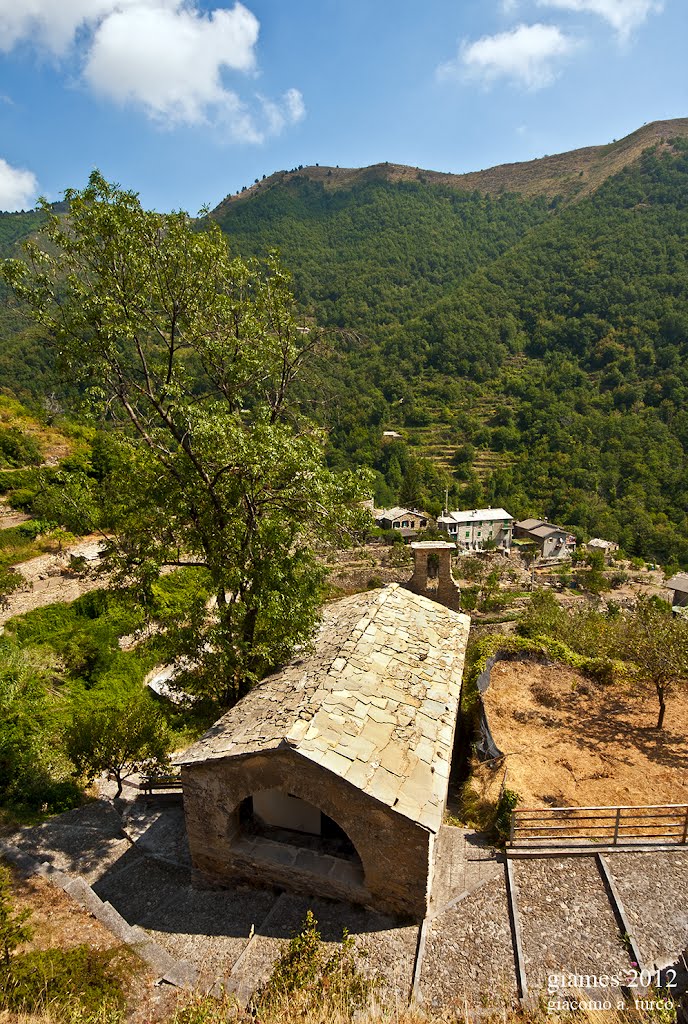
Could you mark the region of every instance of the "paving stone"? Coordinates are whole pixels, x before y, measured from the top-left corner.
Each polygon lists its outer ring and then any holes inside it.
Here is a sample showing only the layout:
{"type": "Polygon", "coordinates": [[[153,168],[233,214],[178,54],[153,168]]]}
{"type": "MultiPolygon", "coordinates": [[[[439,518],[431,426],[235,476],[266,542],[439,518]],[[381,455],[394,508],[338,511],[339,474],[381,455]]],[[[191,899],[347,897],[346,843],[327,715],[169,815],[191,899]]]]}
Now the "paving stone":
{"type": "Polygon", "coordinates": [[[227,976],[247,944],[251,930],[259,927],[275,901],[273,891],[238,886],[231,890],[196,890],[189,887],[179,890],[176,899],[150,915],[143,923],[150,936],[176,958],[190,961],[201,973],[201,977],[210,981],[227,976]]]}
{"type": "Polygon", "coordinates": [[[630,966],[630,959],[622,939],[595,856],[570,856],[553,858],[526,858],[514,861],[514,874],[516,882],[527,980],[532,989],[545,988],[549,976],[565,973],[592,975],[626,976],[630,966]]]}
{"type": "Polygon", "coordinates": [[[489,879],[457,905],[433,918],[428,924],[425,950],[420,979],[420,995],[422,1004],[429,1012],[442,1008],[460,1014],[467,1007],[479,1006],[497,1012],[514,1005],[517,997],[515,969],[504,871],[489,879]]]}
{"type": "Polygon", "coordinates": [[[109,901],[126,919],[130,924],[138,924],[150,914],[157,905],[165,902],[183,887],[189,885],[190,879],[189,873],[183,869],[173,869],[149,857],[143,856],[134,849],[127,854],[128,862],[123,867],[120,861],[119,869],[104,874],[93,886],[95,892],[101,899],[109,901]]]}
{"type": "Polygon", "coordinates": [[[630,924],[635,932],[643,959],[648,964],[672,964],[688,945],[688,849],[663,852],[617,852],[605,855],[621,898],[630,924]]]}

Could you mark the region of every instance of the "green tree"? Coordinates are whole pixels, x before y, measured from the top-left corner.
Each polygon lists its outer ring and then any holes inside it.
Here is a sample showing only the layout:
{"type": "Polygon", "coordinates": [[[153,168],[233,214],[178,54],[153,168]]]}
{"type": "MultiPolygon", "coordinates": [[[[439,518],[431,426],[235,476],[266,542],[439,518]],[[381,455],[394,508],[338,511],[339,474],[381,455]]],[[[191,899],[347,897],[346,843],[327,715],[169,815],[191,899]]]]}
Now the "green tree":
{"type": "Polygon", "coordinates": [[[678,684],[688,684],[688,621],[681,617],[673,616],[670,608],[664,608],[647,598],[639,598],[635,612],[625,623],[625,636],[626,656],[637,664],[642,680],[654,686],[659,704],[659,710],[656,728],[662,729],[666,710],[666,701],[678,684]]]}
{"type": "Polygon", "coordinates": [[[68,769],[59,738],[61,710],[61,700],[52,691],[51,684],[57,675],[57,659],[44,648],[28,644],[17,645],[5,636],[0,642],[0,805],[38,809],[63,810],[73,805],[79,794],[66,779],[68,769]]]}
{"type": "Polygon", "coordinates": [[[262,264],[231,257],[226,237],[209,218],[199,230],[184,213],[160,214],[143,210],[136,194],[118,189],[94,172],[83,192],[68,190],[69,216],[48,215],[43,240],[26,245],[28,262],[6,260],[2,274],[54,338],[64,367],[83,387],[95,407],[122,428],[116,465],[104,495],[113,536],[109,554],[121,580],[135,586],[144,598],[164,567],[191,565],[209,570],[216,607],[186,635],[181,653],[195,666],[195,686],[228,705],[312,635],[323,592],[325,571],[314,555],[314,543],[362,526],[367,517],[356,504],[369,488],[359,475],[327,472],[323,462],[324,435],[302,416],[293,386],[319,340],[316,331],[299,325],[287,275],[273,253],[262,264]]]}
{"type": "Polygon", "coordinates": [[[16,911],[12,908],[11,897],[11,877],[8,868],[0,866],[0,950],[6,967],[10,966],[11,955],[14,949],[31,938],[32,928],[26,923],[31,914],[30,910],[16,911]]]}
{"type": "Polygon", "coordinates": [[[104,705],[82,706],[76,709],[65,733],[65,748],[79,775],[91,781],[105,770],[113,774],[118,786],[116,797],[121,795],[124,779],[133,774],[163,771],[167,767],[170,742],[169,732],[161,712],[145,694],[137,693],[128,699],[104,705]]]}
{"type": "Polygon", "coordinates": [[[4,610],[8,609],[10,605],[9,599],[12,594],[23,587],[29,586],[22,574],[10,566],[4,566],[0,565],[0,608],[4,610]]]}

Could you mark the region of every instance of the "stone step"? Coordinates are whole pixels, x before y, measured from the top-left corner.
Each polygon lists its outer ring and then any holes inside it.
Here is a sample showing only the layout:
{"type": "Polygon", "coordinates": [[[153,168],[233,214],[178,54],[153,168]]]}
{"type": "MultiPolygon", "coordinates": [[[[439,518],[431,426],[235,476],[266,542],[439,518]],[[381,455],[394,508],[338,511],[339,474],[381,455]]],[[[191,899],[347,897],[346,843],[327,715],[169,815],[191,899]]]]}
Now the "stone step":
{"type": "Polygon", "coordinates": [[[642,961],[647,966],[662,966],[673,963],[688,944],[688,849],[662,852],[614,852],[604,855],[637,940],[642,961]]]}
{"type": "Polygon", "coordinates": [[[467,1007],[479,1006],[496,1015],[515,1005],[517,998],[515,963],[510,924],[504,865],[499,865],[496,873],[455,903],[429,920],[426,926],[425,947],[416,996],[426,1011],[444,1008],[459,1015],[466,1014],[467,1007]]]}
{"type": "Polygon", "coordinates": [[[184,870],[171,868],[143,855],[133,848],[129,848],[122,858],[118,861],[93,884],[95,894],[105,901],[109,901],[130,924],[139,924],[145,919],[150,919],[157,908],[166,903],[170,898],[189,885],[189,874],[184,870]]]}
{"type": "Polygon", "coordinates": [[[216,979],[226,978],[245,948],[252,930],[258,928],[275,902],[273,890],[257,890],[242,886],[224,890],[193,889],[188,884],[177,887],[169,899],[142,918],[141,923],[151,937],[174,957],[190,961],[201,973],[202,981],[209,984],[216,979]]]}
{"type": "Polygon", "coordinates": [[[481,835],[473,830],[459,828],[454,826],[442,825],[436,840],[435,867],[430,902],[430,917],[439,912],[450,902],[463,894],[470,892],[488,879],[500,874],[503,869],[498,861],[496,851],[485,842],[481,835]]]}
{"type": "MultiPolygon", "coordinates": [[[[631,967],[631,958],[624,942],[596,856],[549,857],[533,858],[512,861],[518,909],[521,923],[525,973],[531,993],[548,988],[552,991],[561,989],[561,995],[576,995],[554,978],[570,974],[589,976],[607,975],[625,979],[631,967]]],[[[594,990],[596,998],[604,998],[604,993],[594,990]]]]}
{"type": "Polygon", "coordinates": [[[417,925],[406,925],[388,916],[334,901],[283,893],[274,904],[270,912],[258,928],[228,980],[228,987],[244,1005],[253,993],[268,979],[274,964],[288,941],[299,930],[309,908],[315,916],[323,942],[332,949],[341,942],[345,927],[361,953],[357,958],[358,968],[364,975],[378,980],[380,1000],[392,1006],[406,1003],[410,995],[419,929],[417,925]]]}
{"type": "MultiPolygon", "coordinates": [[[[74,875],[82,875],[88,882],[93,882],[104,873],[130,849],[130,844],[119,828],[115,834],[111,817],[104,814],[103,832],[93,824],[80,825],[74,811],[67,814],[40,826],[24,830],[13,838],[14,844],[19,851],[31,856],[40,851],[41,860],[50,864],[55,868],[74,875]],[[65,823],[61,822],[63,817],[69,820],[65,823]]],[[[84,820],[92,821],[92,815],[84,820]]]]}

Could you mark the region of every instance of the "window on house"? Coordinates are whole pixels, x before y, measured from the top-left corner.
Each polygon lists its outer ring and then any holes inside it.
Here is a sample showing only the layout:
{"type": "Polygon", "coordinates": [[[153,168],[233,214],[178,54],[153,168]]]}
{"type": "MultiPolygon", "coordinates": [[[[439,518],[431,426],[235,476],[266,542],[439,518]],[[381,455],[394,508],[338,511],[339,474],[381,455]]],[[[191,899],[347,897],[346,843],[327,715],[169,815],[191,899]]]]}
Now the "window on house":
{"type": "Polygon", "coordinates": [[[396,522],[393,523],[393,528],[398,529],[400,528],[400,523],[396,522]]]}

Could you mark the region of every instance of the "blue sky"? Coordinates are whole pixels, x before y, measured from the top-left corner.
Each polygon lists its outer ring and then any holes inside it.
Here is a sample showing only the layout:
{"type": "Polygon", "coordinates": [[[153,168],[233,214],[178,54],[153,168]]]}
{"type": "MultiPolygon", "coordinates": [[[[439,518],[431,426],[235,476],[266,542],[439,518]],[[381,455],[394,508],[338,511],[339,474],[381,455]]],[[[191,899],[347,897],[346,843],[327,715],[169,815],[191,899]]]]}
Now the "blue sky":
{"type": "Polygon", "coordinates": [[[94,166],[122,186],[139,191],[146,206],[197,210],[275,170],[313,163],[361,167],[384,160],[457,173],[611,141],[652,120],[688,116],[688,74],[684,57],[688,35],[688,0],[373,0],[247,0],[243,3],[199,0],[0,0],[0,210],[30,208],[39,192],[57,200],[66,187],[82,187],[94,166]]]}

